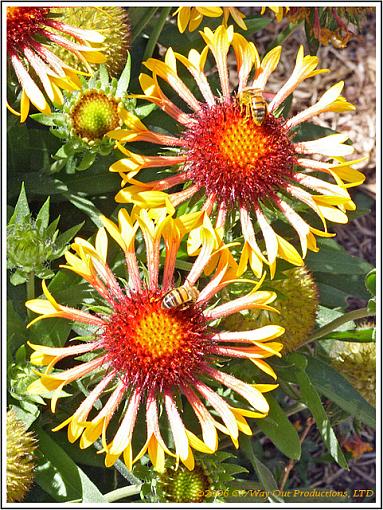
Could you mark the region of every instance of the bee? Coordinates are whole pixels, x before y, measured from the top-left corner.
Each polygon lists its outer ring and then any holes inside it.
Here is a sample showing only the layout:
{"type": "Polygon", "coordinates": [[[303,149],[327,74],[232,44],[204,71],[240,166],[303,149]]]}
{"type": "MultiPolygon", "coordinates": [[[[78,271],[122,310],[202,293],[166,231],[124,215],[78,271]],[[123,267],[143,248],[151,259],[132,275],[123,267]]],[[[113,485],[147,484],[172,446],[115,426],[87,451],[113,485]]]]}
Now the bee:
{"type": "Polygon", "coordinates": [[[191,305],[189,304],[195,303],[199,296],[199,292],[196,287],[192,287],[188,285],[184,285],[173,289],[166,293],[162,299],[161,307],[164,309],[183,308],[191,305]]]}
{"type": "Polygon", "coordinates": [[[248,87],[242,90],[237,96],[240,105],[241,113],[245,110],[246,114],[246,120],[248,120],[251,115],[254,122],[257,126],[261,126],[264,121],[267,114],[267,105],[266,101],[263,96],[261,89],[248,87]]]}

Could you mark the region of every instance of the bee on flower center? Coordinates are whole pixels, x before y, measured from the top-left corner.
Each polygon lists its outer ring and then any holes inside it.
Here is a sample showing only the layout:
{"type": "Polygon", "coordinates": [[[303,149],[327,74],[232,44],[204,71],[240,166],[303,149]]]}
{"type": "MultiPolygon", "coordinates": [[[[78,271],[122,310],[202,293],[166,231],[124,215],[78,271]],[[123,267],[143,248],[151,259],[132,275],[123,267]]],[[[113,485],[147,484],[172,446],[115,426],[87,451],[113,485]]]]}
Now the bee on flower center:
{"type": "Polygon", "coordinates": [[[251,115],[254,122],[257,126],[261,126],[264,121],[267,114],[267,105],[266,101],[263,96],[262,89],[256,88],[246,87],[236,96],[240,106],[241,113],[245,112],[245,120],[247,121],[251,115]]]}
{"type": "Polygon", "coordinates": [[[166,293],[162,299],[161,305],[163,309],[184,308],[191,305],[193,303],[195,303],[199,296],[199,292],[196,287],[192,287],[188,285],[184,285],[173,289],[166,293]]]}

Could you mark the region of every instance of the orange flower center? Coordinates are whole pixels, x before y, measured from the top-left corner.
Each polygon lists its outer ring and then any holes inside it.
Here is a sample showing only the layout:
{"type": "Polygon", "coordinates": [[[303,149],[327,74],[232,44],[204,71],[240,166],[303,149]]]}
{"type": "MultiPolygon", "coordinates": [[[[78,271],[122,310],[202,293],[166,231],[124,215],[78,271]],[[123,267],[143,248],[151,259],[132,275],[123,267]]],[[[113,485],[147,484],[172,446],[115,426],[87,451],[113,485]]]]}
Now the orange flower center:
{"type": "Polygon", "coordinates": [[[255,167],[255,163],[262,158],[268,155],[270,148],[267,134],[261,129],[255,127],[252,121],[240,118],[226,127],[221,134],[221,138],[218,143],[222,156],[233,165],[233,170],[240,171],[245,175],[252,173],[255,167]]]}
{"type": "Polygon", "coordinates": [[[162,308],[162,299],[165,294],[161,291],[146,291],[128,296],[124,301],[115,305],[113,313],[106,322],[102,336],[103,347],[108,356],[110,365],[120,373],[122,378],[130,385],[134,382],[138,384],[154,386],[158,388],[175,385],[192,379],[203,363],[206,356],[210,352],[212,341],[201,309],[194,305],[183,308],[166,309],[162,308]]]}
{"type": "Polygon", "coordinates": [[[164,310],[160,309],[146,315],[140,320],[135,328],[135,336],[134,341],[143,349],[147,350],[152,358],[156,359],[166,355],[172,354],[183,346],[187,338],[187,332],[183,326],[182,322],[177,317],[171,316],[164,310]]]}
{"type": "Polygon", "coordinates": [[[218,200],[231,206],[235,204],[248,205],[273,194],[285,186],[292,175],[295,161],[295,151],[282,120],[275,118],[272,114],[267,114],[262,124],[258,126],[251,116],[241,109],[236,100],[232,98],[231,102],[219,103],[212,107],[204,106],[195,116],[193,126],[184,133],[183,142],[187,159],[185,169],[190,180],[206,190],[207,195],[215,194],[218,200]]]}

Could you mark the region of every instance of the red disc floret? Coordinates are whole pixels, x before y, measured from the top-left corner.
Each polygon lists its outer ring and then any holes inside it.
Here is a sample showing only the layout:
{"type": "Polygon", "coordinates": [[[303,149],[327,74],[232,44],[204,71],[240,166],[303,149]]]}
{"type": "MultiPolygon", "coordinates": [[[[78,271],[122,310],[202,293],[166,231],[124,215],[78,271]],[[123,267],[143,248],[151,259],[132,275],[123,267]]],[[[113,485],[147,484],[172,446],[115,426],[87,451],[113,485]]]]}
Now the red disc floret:
{"type": "Polygon", "coordinates": [[[49,13],[50,9],[41,7],[7,7],[7,39],[8,51],[19,52],[24,46],[29,45],[30,38],[39,33],[42,27],[45,28],[45,20],[49,13]]]}
{"type": "Polygon", "coordinates": [[[213,344],[209,330],[200,307],[195,305],[167,310],[161,307],[163,292],[146,290],[127,296],[125,300],[115,305],[113,313],[106,322],[102,336],[103,347],[108,356],[110,365],[119,373],[122,380],[126,381],[127,387],[136,384],[144,387],[161,390],[192,381],[205,362],[213,344]]]}
{"type": "Polygon", "coordinates": [[[222,102],[212,106],[203,105],[198,113],[194,115],[194,124],[184,133],[183,142],[187,158],[185,169],[189,178],[195,183],[206,189],[206,195],[216,194],[217,200],[232,206],[236,204],[248,206],[274,193],[285,186],[292,175],[295,161],[295,151],[282,120],[268,114],[261,126],[257,126],[251,116],[246,116],[235,99],[228,102],[222,102]]]}

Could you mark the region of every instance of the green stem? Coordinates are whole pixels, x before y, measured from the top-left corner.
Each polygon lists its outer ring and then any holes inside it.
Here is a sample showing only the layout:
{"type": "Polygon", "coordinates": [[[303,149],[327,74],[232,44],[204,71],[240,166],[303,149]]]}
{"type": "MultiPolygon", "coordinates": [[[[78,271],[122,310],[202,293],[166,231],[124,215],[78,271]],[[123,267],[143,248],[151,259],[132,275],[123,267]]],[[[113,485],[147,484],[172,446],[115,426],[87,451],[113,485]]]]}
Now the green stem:
{"type": "Polygon", "coordinates": [[[123,487],[112,491],[104,495],[105,498],[109,503],[123,499],[140,493],[142,485],[143,484],[138,484],[136,485],[132,485],[123,487]]]}
{"type": "Polygon", "coordinates": [[[26,282],[26,286],[27,300],[30,300],[35,298],[35,275],[33,271],[31,271],[28,275],[27,281],[26,282]]]}
{"type": "Polygon", "coordinates": [[[131,37],[131,43],[135,42],[134,41],[141,33],[154,15],[158,8],[159,7],[151,7],[153,8],[148,8],[147,10],[141,18],[136,24],[131,37]]]}
{"type": "Polygon", "coordinates": [[[366,317],[371,316],[371,312],[368,312],[367,307],[349,312],[335,319],[329,323],[315,331],[307,340],[303,345],[308,343],[319,339],[324,337],[338,328],[342,325],[348,322],[366,317]]]}
{"type": "Polygon", "coordinates": [[[170,12],[172,8],[171,6],[166,8],[162,8],[162,11],[157,23],[155,25],[147,43],[143,58],[144,61],[151,57],[153,53],[159,37],[163,27],[170,12]]]}
{"type": "MultiPolygon", "coordinates": [[[[35,275],[33,271],[31,271],[28,275],[28,277],[26,283],[26,290],[27,300],[31,300],[35,298],[35,275]]],[[[27,311],[27,315],[29,319],[31,319],[33,314],[33,312],[32,311],[28,309],[27,311]]]]}
{"type": "Polygon", "coordinates": [[[266,50],[266,52],[268,52],[275,47],[282,44],[286,39],[292,35],[295,31],[302,23],[303,22],[299,22],[297,23],[291,23],[277,36],[275,40],[270,43],[266,50]]]}
{"type": "MultiPolygon", "coordinates": [[[[125,465],[121,460],[117,460],[113,466],[122,476],[134,486],[142,485],[142,482],[127,469],[125,465]]],[[[94,444],[94,445],[97,450],[101,450],[103,448],[102,444],[100,440],[97,440],[94,444]]]]}

